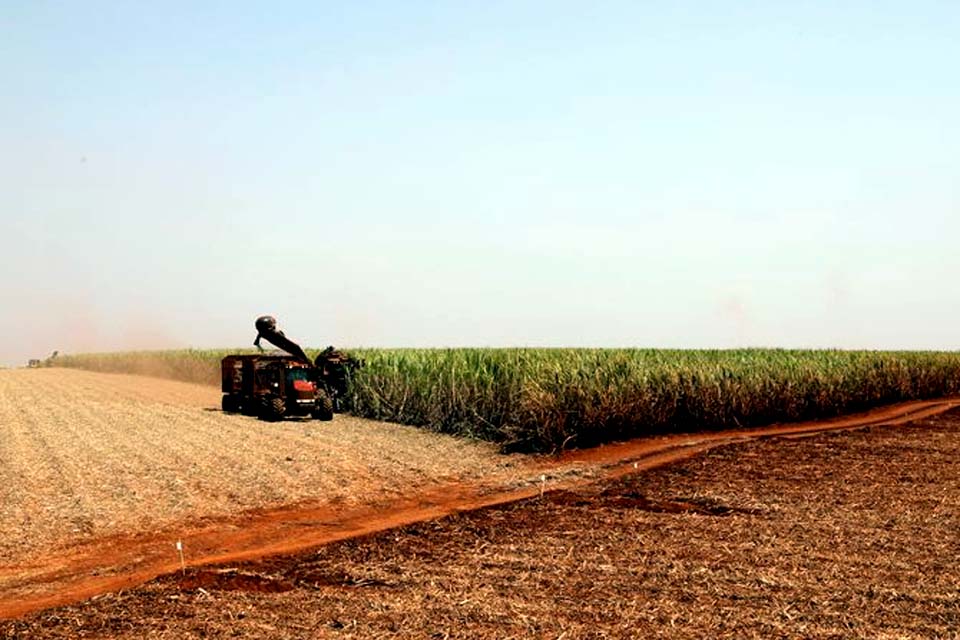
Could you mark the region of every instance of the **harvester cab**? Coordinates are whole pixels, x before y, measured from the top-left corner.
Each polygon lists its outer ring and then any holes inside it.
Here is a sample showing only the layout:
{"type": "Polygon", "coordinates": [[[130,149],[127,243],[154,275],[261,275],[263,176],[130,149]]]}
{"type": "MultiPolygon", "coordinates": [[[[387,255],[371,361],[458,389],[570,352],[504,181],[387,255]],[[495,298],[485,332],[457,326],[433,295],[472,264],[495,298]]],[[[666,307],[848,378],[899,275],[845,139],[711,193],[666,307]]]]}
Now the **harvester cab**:
{"type": "Polygon", "coordinates": [[[272,421],[280,420],[288,416],[309,416],[322,420],[331,420],[335,411],[340,410],[343,398],[346,394],[351,371],[359,366],[358,362],[331,347],[323,351],[312,363],[301,347],[277,330],[275,320],[269,316],[262,316],[255,321],[258,334],[254,344],[262,351],[260,340],[265,339],[288,354],[266,353],[225,356],[222,361],[222,407],[225,412],[239,412],[272,421]]]}

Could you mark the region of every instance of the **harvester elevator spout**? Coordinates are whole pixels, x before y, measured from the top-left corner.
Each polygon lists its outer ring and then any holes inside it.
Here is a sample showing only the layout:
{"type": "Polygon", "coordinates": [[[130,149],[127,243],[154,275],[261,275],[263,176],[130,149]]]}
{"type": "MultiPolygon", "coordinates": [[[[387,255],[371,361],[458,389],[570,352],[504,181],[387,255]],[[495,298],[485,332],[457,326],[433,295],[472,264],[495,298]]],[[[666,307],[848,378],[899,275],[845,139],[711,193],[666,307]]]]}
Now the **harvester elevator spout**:
{"type": "Polygon", "coordinates": [[[253,344],[261,350],[263,349],[260,344],[260,340],[264,339],[278,348],[289,353],[305,363],[312,366],[313,364],[300,346],[285,336],[283,332],[277,329],[275,318],[267,315],[257,318],[255,324],[258,334],[253,344]]]}

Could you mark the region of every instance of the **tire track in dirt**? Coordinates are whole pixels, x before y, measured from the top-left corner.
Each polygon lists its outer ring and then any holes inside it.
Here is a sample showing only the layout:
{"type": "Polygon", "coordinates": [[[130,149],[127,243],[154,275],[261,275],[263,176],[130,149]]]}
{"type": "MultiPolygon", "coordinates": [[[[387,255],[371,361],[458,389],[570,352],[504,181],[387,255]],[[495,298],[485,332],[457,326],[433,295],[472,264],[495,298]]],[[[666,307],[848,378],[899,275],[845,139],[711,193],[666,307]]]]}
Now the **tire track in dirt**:
{"type": "Polygon", "coordinates": [[[457,513],[533,498],[546,492],[565,490],[603,478],[622,476],[687,459],[713,448],[757,438],[801,438],[826,432],[905,424],[960,407],[960,398],[902,403],[861,414],[832,420],[643,439],[570,452],[558,457],[541,457],[531,460],[528,477],[518,483],[516,475],[503,473],[468,483],[438,484],[420,491],[414,496],[382,503],[347,507],[325,504],[307,503],[184,524],[144,535],[115,535],[80,544],[55,557],[48,558],[20,580],[12,575],[0,606],[0,619],[19,617],[35,611],[82,600],[107,592],[129,588],[181,568],[173,542],[182,540],[188,566],[195,567],[298,552],[326,544],[457,513]]]}

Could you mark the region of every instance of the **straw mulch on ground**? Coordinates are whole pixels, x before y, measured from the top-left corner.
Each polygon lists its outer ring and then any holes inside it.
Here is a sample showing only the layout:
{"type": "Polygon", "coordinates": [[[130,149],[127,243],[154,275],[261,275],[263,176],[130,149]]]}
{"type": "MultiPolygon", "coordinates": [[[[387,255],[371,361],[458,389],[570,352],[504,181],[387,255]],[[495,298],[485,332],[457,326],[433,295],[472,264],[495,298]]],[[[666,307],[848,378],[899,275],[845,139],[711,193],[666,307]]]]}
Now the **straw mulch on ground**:
{"type": "Polygon", "coordinates": [[[960,412],[906,425],[796,439],[772,439],[729,445],[675,465],[507,506],[459,515],[328,546],[309,554],[168,576],[134,590],[0,624],[0,637],[235,638],[775,638],[951,638],[960,628],[960,412]]]}

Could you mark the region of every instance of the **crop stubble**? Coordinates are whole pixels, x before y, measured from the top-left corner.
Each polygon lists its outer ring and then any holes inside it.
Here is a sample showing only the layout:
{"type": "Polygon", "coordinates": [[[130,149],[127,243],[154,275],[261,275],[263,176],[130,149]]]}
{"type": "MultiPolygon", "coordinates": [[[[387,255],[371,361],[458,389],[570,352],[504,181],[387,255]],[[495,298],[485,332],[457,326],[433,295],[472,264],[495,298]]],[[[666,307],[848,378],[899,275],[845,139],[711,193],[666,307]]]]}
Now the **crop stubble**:
{"type": "Polygon", "coordinates": [[[125,593],[0,624],[0,638],[41,633],[50,637],[105,636],[122,638],[207,637],[286,638],[422,638],[606,638],[651,637],[956,638],[960,622],[960,414],[956,411],[909,425],[821,435],[798,440],[768,439],[725,445],[684,462],[519,503],[454,516],[327,546],[315,552],[169,576],[125,593]]]}
{"type": "Polygon", "coordinates": [[[0,371],[0,558],[0,590],[5,576],[51,550],[114,534],[157,530],[180,522],[299,502],[357,505],[395,497],[418,486],[507,469],[513,462],[497,454],[491,445],[467,442],[443,435],[341,415],[332,422],[295,421],[269,425],[247,417],[224,415],[217,408],[220,394],[214,388],[171,381],[61,369],[0,371]]]}

